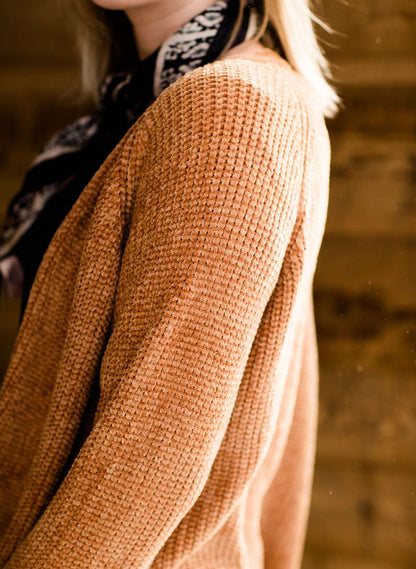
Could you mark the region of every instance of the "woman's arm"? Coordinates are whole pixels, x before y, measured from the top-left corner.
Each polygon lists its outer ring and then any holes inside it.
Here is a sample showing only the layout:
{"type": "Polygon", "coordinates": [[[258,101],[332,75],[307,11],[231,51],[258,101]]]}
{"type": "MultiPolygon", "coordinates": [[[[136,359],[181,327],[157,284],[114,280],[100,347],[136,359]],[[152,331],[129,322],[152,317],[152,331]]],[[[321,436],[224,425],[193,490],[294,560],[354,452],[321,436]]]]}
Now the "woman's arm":
{"type": "MultiPolygon", "coordinates": [[[[149,567],[168,539],[195,504],[205,485],[230,421],[247,360],[264,311],[278,279],[297,216],[303,178],[307,133],[304,109],[290,90],[282,90],[282,98],[277,101],[239,78],[213,77],[202,73],[192,82],[185,78],[164,94],[145,117],[149,138],[147,156],[139,168],[134,159],[134,142],[143,130],[133,127],[129,180],[134,186],[134,210],[120,273],[112,331],[103,357],[100,375],[101,396],[95,425],[60,487],[33,528],[6,565],[6,569],[48,569],[108,567],[143,569],[149,567]]],[[[241,469],[254,468],[265,450],[259,447],[254,464],[241,463],[241,469]]]]}

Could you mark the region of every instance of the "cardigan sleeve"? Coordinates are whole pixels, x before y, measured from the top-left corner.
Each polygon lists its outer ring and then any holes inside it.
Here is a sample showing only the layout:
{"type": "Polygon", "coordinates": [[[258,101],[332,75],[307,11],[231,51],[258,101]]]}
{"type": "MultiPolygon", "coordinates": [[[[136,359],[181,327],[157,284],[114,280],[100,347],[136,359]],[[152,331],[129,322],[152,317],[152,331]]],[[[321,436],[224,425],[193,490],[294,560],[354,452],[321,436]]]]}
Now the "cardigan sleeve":
{"type": "Polygon", "coordinates": [[[200,496],[227,430],[251,348],[263,314],[278,279],[298,213],[307,143],[304,109],[297,99],[285,92],[279,100],[238,78],[230,84],[221,78],[210,81],[202,72],[197,81],[178,80],[178,86],[162,94],[140,123],[132,129],[128,178],[134,202],[120,270],[112,330],[103,355],[100,370],[101,393],[95,424],[68,473],[32,529],[7,562],[5,568],[50,569],[108,567],[144,569],[149,566],[200,496]],[[145,124],[147,150],[142,160],[136,159],[135,151],[145,124]]]}

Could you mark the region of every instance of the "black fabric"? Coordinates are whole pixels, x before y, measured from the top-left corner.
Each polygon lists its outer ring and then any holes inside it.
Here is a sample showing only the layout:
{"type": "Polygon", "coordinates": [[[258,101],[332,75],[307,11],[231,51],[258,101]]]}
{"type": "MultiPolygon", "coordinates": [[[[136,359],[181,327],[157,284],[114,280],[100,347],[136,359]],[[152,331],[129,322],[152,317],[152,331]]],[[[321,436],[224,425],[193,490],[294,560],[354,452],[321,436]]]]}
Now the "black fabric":
{"type": "MultiPolygon", "coordinates": [[[[43,147],[26,174],[21,188],[9,204],[0,237],[0,260],[10,255],[17,255],[24,272],[20,319],[22,319],[35,275],[44,254],[54,234],[86,185],[111,151],[143,112],[155,99],[162,90],[188,70],[213,61],[218,57],[229,38],[239,11],[239,0],[217,0],[217,2],[193,18],[172,35],[150,55],[124,71],[108,74],[100,86],[100,100],[95,112],[72,123],[53,136],[43,147]]],[[[250,18],[254,12],[260,24],[262,10],[252,1],[245,6],[241,25],[232,47],[247,39],[250,18]]]]}

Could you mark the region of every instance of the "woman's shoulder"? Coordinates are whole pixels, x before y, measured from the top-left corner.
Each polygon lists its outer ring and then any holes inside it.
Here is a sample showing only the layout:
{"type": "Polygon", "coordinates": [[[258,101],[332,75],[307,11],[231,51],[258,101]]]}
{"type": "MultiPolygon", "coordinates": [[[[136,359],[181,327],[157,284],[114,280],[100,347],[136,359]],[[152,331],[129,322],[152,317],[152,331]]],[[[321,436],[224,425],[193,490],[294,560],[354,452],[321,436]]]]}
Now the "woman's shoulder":
{"type": "Polygon", "coordinates": [[[270,49],[264,47],[257,54],[246,56],[236,55],[217,60],[189,71],[167,87],[148,108],[133,128],[140,130],[144,126],[147,131],[165,130],[166,125],[178,122],[189,129],[201,127],[207,131],[209,124],[222,124],[226,136],[226,127],[240,122],[248,133],[253,129],[270,127],[283,128],[298,132],[300,136],[306,136],[310,123],[317,120],[324,124],[324,120],[317,108],[316,100],[308,88],[306,81],[286,60],[270,49]]]}
{"type": "MultiPolygon", "coordinates": [[[[135,196],[133,202],[141,205],[135,210],[150,220],[150,213],[143,214],[147,207],[151,210],[156,204],[170,216],[174,207],[180,207],[186,214],[192,207],[199,208],[201,204],[231,204],[230,219],[235,220],[239,215],[242,224],[246,209],[257,208],[260,203],[269,205],[271,222],[277,216],[283,203],[295,211],[304,196],[303,189],[306,169],[322,168],[315,163],[319,158],[319,144],[312,144],[310,104],[297,73],[284,60],[271,57],[266,59],[240,58],[217,60],[187,73],[164,90],[132,127],[125,155],[128,166],[126,179],[135,196]],[[310,148],[318,150],[313,155],[310,148]]],[[[318,179],[314,174],[307,179],[318,179]]]]}
{"type": "Polygon", "coordinates": [[[228,175],[240,190],[240,199],[245,200],[250,195],[268,194],[266,180],[273,179],[274,186],[285,182],[286,192],[299,192],[300,185],[291,182],[301,179],[310,142],[310,134],[307,104],[297,83],[296,74],[284,60],[271,57],[257,59],[238,57],[215,61],[188,72],[165,89],[131,128],[126,153],[129,166],[127,176],[133,185],[137,183],[146,186],[145,194],[154,196],[154,192],[148,193],[148,189],[153,182],[164,193],[170,188],[176,195],[178,191],[175,185],[170,185],[170,173],[172,169],[185,180],[192,166],[198,184],[194,184],[192,191],[194,195],[203,192],[206,197],[215,194],[219,185],[223,188],[228,175]],[[141,174],[139,183],[137,173],[140,168],[141,174]]]}

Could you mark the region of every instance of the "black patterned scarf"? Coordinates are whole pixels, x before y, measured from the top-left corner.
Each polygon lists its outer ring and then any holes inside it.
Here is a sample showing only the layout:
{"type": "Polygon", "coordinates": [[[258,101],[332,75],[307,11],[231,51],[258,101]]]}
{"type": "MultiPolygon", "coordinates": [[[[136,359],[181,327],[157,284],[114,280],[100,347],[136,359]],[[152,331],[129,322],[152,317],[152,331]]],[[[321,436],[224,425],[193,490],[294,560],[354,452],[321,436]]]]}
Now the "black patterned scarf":
{"type": "MultiPolygon", "coordinates": [[[[0,265],[1,295],[22,296],[21,319],[37,268],[55,232],[86,185],[111,151],[143,112],[167,86],[192,69],[213,61],[219,56],[228,39],[239,12],[240,0],[219,0],[195,16],[169,37],[150,55],[124,71],[111,73],[106,76],[100,87],[100,101],[94,114],[81,117],[58,132],[41,147],[39,154],[31,164],[25,175],[21,188],[9,204],[0,234],[0,265]]],[[[232,47],[254,36],[261,21],[261,10],[253,0],[245,6],[241,25],[232,47]]],[[[276,37],[278,47],[283,57],[281,45],[276,37]]]]}

